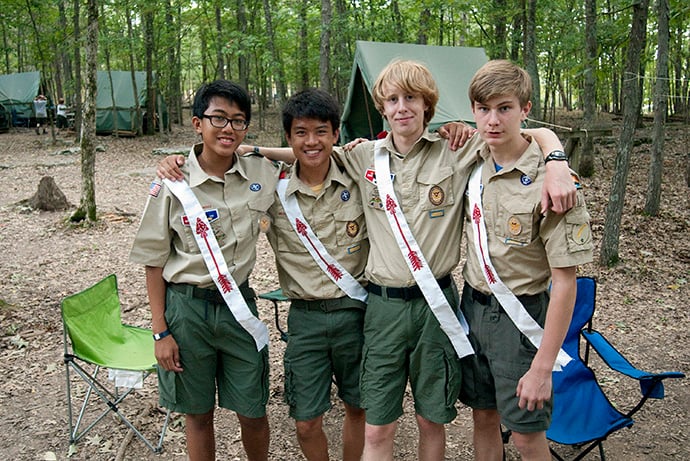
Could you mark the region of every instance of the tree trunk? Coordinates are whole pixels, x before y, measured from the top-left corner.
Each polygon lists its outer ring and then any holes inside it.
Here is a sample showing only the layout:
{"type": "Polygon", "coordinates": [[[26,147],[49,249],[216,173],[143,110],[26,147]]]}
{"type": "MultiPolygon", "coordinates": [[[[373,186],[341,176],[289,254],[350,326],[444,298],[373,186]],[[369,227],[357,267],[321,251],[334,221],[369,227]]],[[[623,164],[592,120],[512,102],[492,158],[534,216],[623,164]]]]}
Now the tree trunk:
{"type": "Polygon", "coordinates": [[[431,14],[429,8],[423,8],[420,13],[419,26],[419,30],[418,34],[417,43],[424,45],[428,43],[428,38],[427,31],[430,30],[431,14]]]}
{"type": "Polygon", "coordinates": [[[217,74],[219,79],[226,79],[224,56],[223,51],[223,35],[221,11],[221,7],[220,2],[216,1],[214,5],[215,16],[216,36],[215,45],[216,43],[216,53],[218,73],[217,74]]]}
{"type": "MultiPolygon", "coordinates": [[[[586,0],[585,5],[585,16],[586,25],[585,30],[586,52],[586,61],[584,81],[584,90],[583,94],[584,104],[583,122],[586,129],[593,129],[596,112],[596,77],[598,52],[596,20],[596,0],[586,0]]],[[[583,141],[579,162],[575,163],[571,163],[572,168],[579,172],[582,177],[591,177],[594,172],[594,149],[593,138],[587,135],[583,141]]]]}
{"type": "MultiPolygon", "coordinates": [[[[299,4],[299,41],[300,55],[304,57],[308,56],[309,51],[308,48],[308,16],[309,0],[301,0],[299,4]]],[[[300,59],[298,64],[299,66],[299,89],[303,90],[309,87],[309,67],[307,59],[300,59]]]]}
{"type": "MultiPolygon", "coordinates": [[[[615,265],[619,260],[619,243],[620,229],[631,153],[633,146],[634,136],[639,114],[639,80],[635,78],[628,78],[624,80],[623,101],[623,126],[621,131],[610,195],[606,210],[606,215],[600,257],[600,264],[608,266],[615,265]]],[[[640,67],[640,57],[643,51],[644,38],[647,21],[649,0],[641,0],[633,6],[633,13],[632,24],[626,59],[626,75],[637,75],[640,67]]]]}
{"type": "Polygon", "coordinates": [[[542,120],[541,107],[541,102],[540,83],[538,71],[536,37],[536,18],[537,0],[528,0],[527,5],[524,41],[524,51],[523,49],[525,68],[532,80],[532,107],[530,117],[535,120],[542,120]]]}
{"type": "MultiPolygon", "coordinates": [[[[248,55],[244,53],[239,53],[238,60],[238,81],[241,86],[250,91],[250,72],[248,55]]],[[[243,37],[248,33],[248,28],[246,10],[246,6],[244,0],[237,0],[237,28],[243,37]]]]}
{"type": "Polygon", "coordinates": [[[278,103],[281,107],[287,96],[286,80],[283,69],[283,62],[280,56],[279,49],[277,45],[272,23],[272,17],[270,0],[263,0],[264,12],[266,24],[266,32],[268,39],[268,44],[273,60],[272,67],[275,69],[276,73],[275,81],[278,93],[278,103]]]}
{"type": "Polygon", "coordinates": [[[98,9],[97,0],[88,0],[87,5],[88,18],[85,50],[87,67],[86,76],[85,98],[82,117],[81,158],[81,169],[82,183],[80,205],[70,219],[72,221],[82,221],[95,222],[97,218],[95,196],[95,167],[96,145],[96,114],[95,107],[96,103],[97,81],[98,35],[98,9]]]}
{"type": "Polygon", "coordinates": [[[331,56],[330,45],[330,35],[332,15],[332,8],[330,0],[321,0],[321,23],[320,50],[319,68],[320,86],[323,90],[330,94],[332,88],[330,74],[330,60],[331,56]]]}
{"type": "Polygon", "coordinates": [[[506,25],[508,22],[506,15],[507,7],[507,0],[493,0],[493,11],[495,12],[494,19],[494,44],[492,54],[492,59],[505,59],[507,54],[507,32],[506,25]]]}
{"type": "MultiPolygon", "coordinates": [[[[75,77],[75,81],[74,86],[75,90],[74,103],[74,109],[75,117],[74,121],[75,127],[82,127],[82,94],[81,90],[83,86],[81,67],[81,40],[80,17],[80,0],[73,0],[73,18],[74,40],[73,45],[75,77]]],[[[78,132],[78,137],[81,137],[81,131],[78,132]]]]}
{"type": "Polygon", "coordinates": [[[651,216],[656,216],[659,211],[661,192],[661,185],[663,165],[663,154],[665,130],[664,125],[667,113],[668,91],[668,56],[670,35],[669,34],[669,7],[668,0],[657,0],[658,39],[655,86],[654,91],[654,117],[653,140],[645,209],[645,213],[651,216]]]}
{"type": "Polygon", "coordinates": [[[132,23],[131,12],[129,8],[125,8],[125,13],[126,17],[128,38],[130,74],[131,78],[134,102],[135,104],[134,125],[136,128],[136,134],[140,136],[141,132],[142,120],[141,108],[138,95],[139,90],[136,81],[133,43],[134,45],[134,39],[132,31],[132,23]]]}
{"type": "Polygon", "coordinates": [[[154,17],[155,13],[150,7],[144,8],[144,34],[145,56],[146,78],[146,125],[144,128],[144,134],[151,134],[155,133],[157,125],[156,89],[154,84],[153,73],[154,34],[154,17]]]}

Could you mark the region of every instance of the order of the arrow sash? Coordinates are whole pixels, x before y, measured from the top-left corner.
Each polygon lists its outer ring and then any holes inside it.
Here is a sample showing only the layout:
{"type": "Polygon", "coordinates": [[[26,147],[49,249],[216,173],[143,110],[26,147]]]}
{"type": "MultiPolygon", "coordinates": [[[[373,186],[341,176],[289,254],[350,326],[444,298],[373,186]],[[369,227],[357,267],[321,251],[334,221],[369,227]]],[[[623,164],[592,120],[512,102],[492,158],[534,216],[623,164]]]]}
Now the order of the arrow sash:
{"type": "MultiPolygon", "coordinates": [[[[544,330],[529,314],[520,301],[507,286],[503,283],[491,262],[488,247],[482,204],[481,175],[483,163],[479,162],[475,167],[469,179],[468,192],[472,222],[475,227],[475,232],[474,244],[479,264],[486,280],[492,292],[516,327],[526,336],[535,347],[539,348],[543,337],[544,330]]],[[[553,370],[558,372],[573,359],[561,348],[556,359],[553,370]]]]}
{"type": "Polygon", "coordinates": [[[213,280],[231,312],[237,321],[253,338],[259,351],[268,344],[269,339],[268,328],[252,313],[240,292],[239,287],[229,272],[227,265],[219,245],[204,211],[193,192],[186,181],[171,181],[164,178],[163,182],[180,201],[187,216],[195,238],[206,265],[213,280]]]}
{"type": "Polygon", "coordinates": [[[285,195],[289,179],[282,179],[278,181],[277,192],[289,221],[299,238],[314,260],[327,276],[344,292],[351,298],[359,300],[366,303],[368,294],[358,281],[346,270],[340,264],[336,259],[332,257],[313,231],[303,215],[300,208],[295,194],[285,195]]]}
{"type": "Polygon", "coordinates": [[[457,354],[461,358],[475,353],[467,337],[468,328],[462,314],[453,311],[439,286],[414,237],[395,195],[389,169],[389,156],[383,147],[383,140],[376,141],[374,158],[376,175],[376,183],[381,197],[384,203],[385,213],[400,250],[417,284],[420,288],[429,306],[441,327],[451,342],[457,354]]]}

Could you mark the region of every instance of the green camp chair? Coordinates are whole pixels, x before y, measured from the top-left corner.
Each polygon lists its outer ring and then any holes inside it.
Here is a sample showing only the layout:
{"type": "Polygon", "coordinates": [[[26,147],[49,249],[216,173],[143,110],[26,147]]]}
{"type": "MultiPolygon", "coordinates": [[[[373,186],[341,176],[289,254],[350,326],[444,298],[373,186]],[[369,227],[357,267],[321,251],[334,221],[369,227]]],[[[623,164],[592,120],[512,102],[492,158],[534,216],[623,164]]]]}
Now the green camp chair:
{"type": "Polygon", "coordinates": [[[120,305],[116,276],[111,275],[83,291],[65,298],[61,303],[64,337],[64,360],[66,367],[68,417],[70,443],[75,444],[111,411],[141,439],[148,448],[158,454],[161,450],[171,411],[167,411],[157,443],[150,442],[120,410],[119,405],[134,391],[133,387],[119,388],[98,375],[102,368],[140,372],[143,380],[156,370],[153,339],[150,330],[121,324],[120,305]],[[73,400],[78,392],[72,385],[71,369],[88,385],[76,422],[73,418],[73,400]],[[95,413],[102,412],[93,418],[93,409],[87,412],[87,407],[93,394],[105,405],[95,413]],[[92,417],[92,421],[80,432],[80,425],[92,417]]]}

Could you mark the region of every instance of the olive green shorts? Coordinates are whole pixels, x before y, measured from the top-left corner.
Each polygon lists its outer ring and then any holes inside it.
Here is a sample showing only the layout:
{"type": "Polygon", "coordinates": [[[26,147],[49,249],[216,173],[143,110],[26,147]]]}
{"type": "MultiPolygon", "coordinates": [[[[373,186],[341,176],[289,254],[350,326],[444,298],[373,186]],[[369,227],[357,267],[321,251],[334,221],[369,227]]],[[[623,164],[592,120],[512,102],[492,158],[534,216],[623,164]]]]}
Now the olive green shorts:
{"type": "Polygon", "coordinates": [[[335,381],[340,399],[351,407],[359,408],[360,404],[359,378],[363,337],[364,310],[356,308],[342,309],[327,312],[322,310],[296,306],[294,301],[288,314],[288,342],[284,357],[285,379],[285,400],[289,407],[290,416],[299,421],[311,420],[331,409],[331,385],[335,381]]]}
{"type": "MultiPolygon", "coordinates": [[[[193,297],[188,293],[174,291],[169,288],[167,292],[165,317],[169,328],[180,349],[181,364],[184,371],[180,373],[169,372],[158,368],[160,404],[176,412],[194,414],[206,413],[215,407],[217,391],[218,406],[229,409],[249,418],[256,418],[265,416],[269,392],[268,381],[269,371],[267,346],[258,352],[253,337],[236,321],[226,304],[220,304],[193,297]]],[[[257,315],[256,303],[250,299],[246,302],[253,314],[257,315]]]]}
{"type": "MultiPolygon", "coordinates": [[[[495,409],[499,412],[502,424],[511,430],[520,433],[538,432],[548,430],[551,420],[552,399],[544,404],[543,409],[528,410],[519,408],[516,393],[518,381],[529,370],[537,349],[517,328],[493,296],[480,302],[481,295],[472,296],[473,289],[466,284],[463,290],[461,309],[470,326],[470,340],[476,353],[461,360],[463,377],[460,399],[464,404],[477,409],[495,409]]],[[[549,301],[548,294],[544,293],[539,295],[519,297],[528,313],[543,327],[549,301]]]]}
{"type": "MultiPolygon", "coordinates": [[[[454,419],[457,413],[455,406],[461,383],[460,363],[451,343],[423,297],[410,300],[391,298],[370,293],[365,318],[364,336],[365,341],[360,382],[367,423],[374,425],[385,425],[393,422],[403,414],[403,400],[408,380],[413,394],[416,413],[430,421],[441,424],[448,423],[454,419]]],[[[453,309],[457,309],[458,297],[455,284],[442,291],[453,309]]]]}

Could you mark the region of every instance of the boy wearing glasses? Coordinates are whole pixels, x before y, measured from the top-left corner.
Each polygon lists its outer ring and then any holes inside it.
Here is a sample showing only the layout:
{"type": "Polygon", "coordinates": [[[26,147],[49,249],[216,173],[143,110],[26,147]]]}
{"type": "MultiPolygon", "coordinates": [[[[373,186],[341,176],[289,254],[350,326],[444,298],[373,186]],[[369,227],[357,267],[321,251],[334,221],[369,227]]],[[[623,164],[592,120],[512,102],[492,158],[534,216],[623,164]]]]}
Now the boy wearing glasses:
{"type": "Polygon", "coordinates": [[[193,461],[215,459],[214,411],[217,393],[219,406],[236,412],[240,423],[242,440],[248,459],[266,461],[268,457],[269,427],[266,413],[269,367],[265,326],[258,319],[254,293],[247,281],[255,263],[260,221],[273,203],[280,167],[259,156],[240,156],[235,152],[244,139],[251,115],[250,97],[242,87],[224,79],[201,86],[194,97],[192,125],[203,141],[193,147],[182,170],[186,182],[198,201],[197,213],[191,212],[188,203],[172,184],[156,179],[151,185],[148,199],[130,256],[131,261],[145,265],[159,379],[160,401],[163,406],[185,415],[188,458],[193,461]]]}

